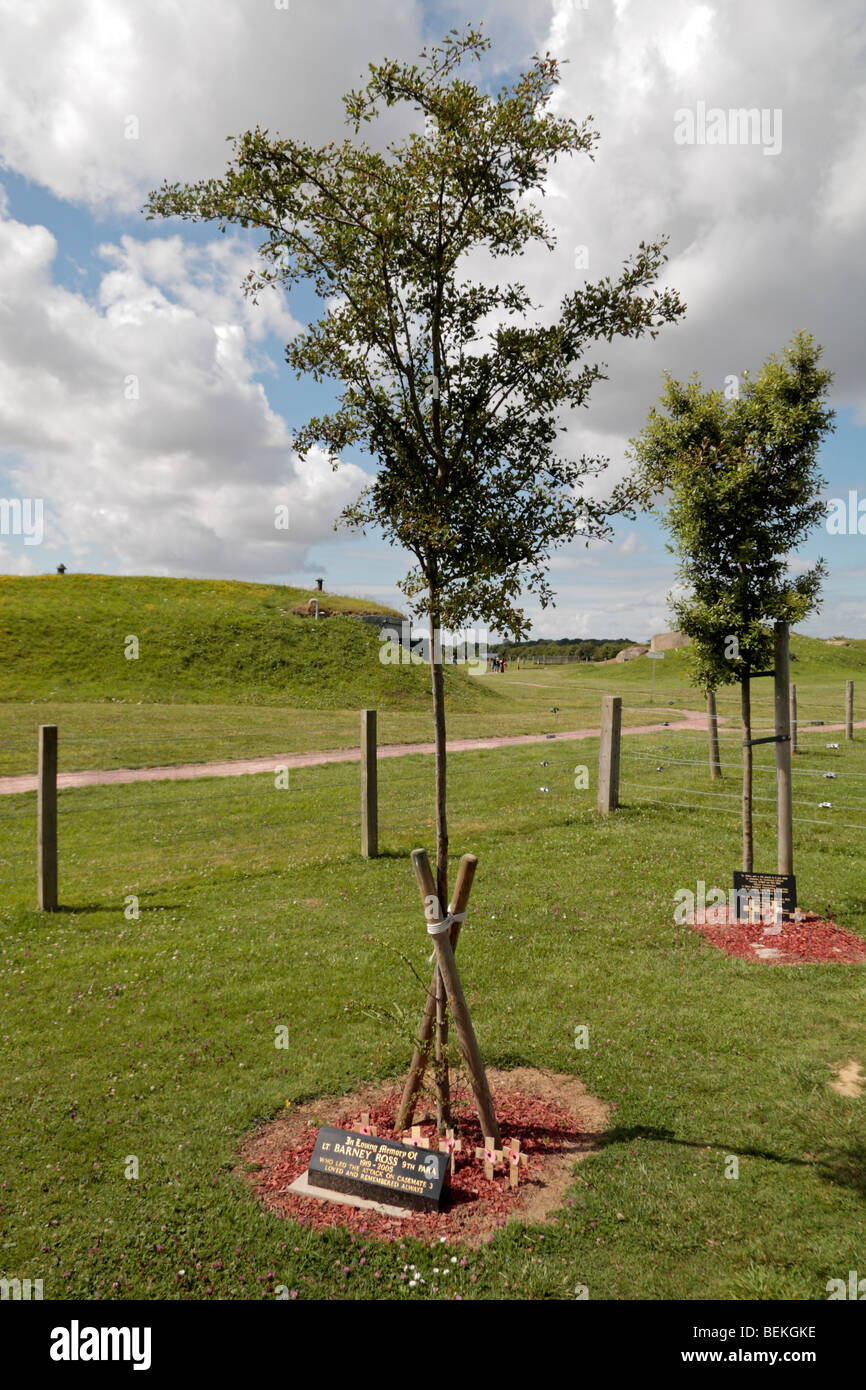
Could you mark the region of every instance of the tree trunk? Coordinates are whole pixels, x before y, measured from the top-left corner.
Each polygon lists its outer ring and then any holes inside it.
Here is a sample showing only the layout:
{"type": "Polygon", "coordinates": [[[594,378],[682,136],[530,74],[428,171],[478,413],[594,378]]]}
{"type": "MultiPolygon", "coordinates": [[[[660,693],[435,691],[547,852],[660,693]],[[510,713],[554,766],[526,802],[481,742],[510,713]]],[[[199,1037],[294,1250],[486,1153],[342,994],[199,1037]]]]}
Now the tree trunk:
{"type": "Polygon", "coordinates": [[[743,781],[742,804],[743,857],[743,872],[753,872],[752,779],[752,767],[750,681],[750,674],[747,668],[744,674],[741,685],[741,699],[743,734],[743,781]]]}
{"type": "MultiPolygon", "coordinates": [[[[448,843],[446,789],[446,728],[444,702],[444,682],[442,666],[440,616],[435,603],[431,602],[429,618],[430,653],[435,749],[436,857],[436,892],[443,915],[448,911],[448,843]]],[[[450,1086],[447,1053],[448,1026],[446,990],[441,974],[437,971],[435,1045],[435,1078],[437,1098],[437,1131],[442,1136],[452,1123],[450,1109],[450,1086]]]]}
{"type": "Polygon", "coordinates": [[[710,775],[713,780],[718,780],[722,778],[722,772],[720,760],[717,713],[715,691],[707,690],[707,699],[709,753],[710,775]]]}

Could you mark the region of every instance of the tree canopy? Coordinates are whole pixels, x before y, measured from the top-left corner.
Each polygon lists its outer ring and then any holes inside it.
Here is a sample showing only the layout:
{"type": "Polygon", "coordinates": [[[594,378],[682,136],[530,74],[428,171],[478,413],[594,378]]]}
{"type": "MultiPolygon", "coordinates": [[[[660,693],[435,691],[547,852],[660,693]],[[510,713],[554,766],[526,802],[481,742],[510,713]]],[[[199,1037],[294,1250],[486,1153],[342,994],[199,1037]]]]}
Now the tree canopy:
{"type": "Polygon", "coordinates": [[[631,456],[638,464],[631,478],[631,497],[657,510],[674,543],[667,548],[678,555],[680,592],[670,599],[678,627],[692,639],[689,659],[696,683],[708,689],[740,681],[744,673],[772,666],[772,625],[776,620],[794,624],[816,608],[825,568],[822,559],[796,573],[789,557],[826,514],[818,456],[821,439],[834,425],[825,399],[833,374],[819,366],[822,349],[803,331],[786,347],[781,360],[771,354],[756,378],[744,371],[737,395],[729,400],[721,390],[704,391],[697,376],[682,384],[668,374],[660,410],[653,407],[645,431],[632,443],[631,456]]]}
{"type": "Polygon", "coordinates": [[[504,264],[536,241],[553,247],[551,233],[531,195],[542,191],[549,166],[559,157],[591,152],[598,137],[590,126],[546,109],[560,76],[555,58],[539,56],[515,84],[490,96],[460,74],[465,60],[480,59],[490,42],[472,27],[421,53],[422,63],[371,63],[368,85],[343,98],[351,136],[319,148],[257,128],[234,140],[235,156],[224,179],[165,186],[146,205],[149,214],[261,228],[267,235],[245,288],[254,297],[268,284],[310,281],[325,304],[323,315],[288,345],[285,356],[297,374],[340,383],[338,409],[308,421],[294,436],[300,454],[319,444],[336,466],[343,451],[359,444],[379,463],[376,477],[343,519],[358,526],[377,525],[417,561],[401,586],[417,610],[452,628],[474,619],[521,636],[527,629],[518,600],[522,588],[550,600],[544,564],[553,545],[609,533],[603,505],[580,494],[581,479],[602,469],[606,461],[559,452],[563,412],[583,405],[605,367],[586,356],[596,340],[652,334],[684,311],[674,290],[650,289],[665,261],[664,240],[641,245],[615,282],[608,278],[567,291],[555,321],[525,323],[536,309],[522,284],[492,275],[469,278],[469,258],[482,254],[504,264]],[[425,126],[379,151],[358,138],[363,126],[399,103],[409,106],[425,126]]]}

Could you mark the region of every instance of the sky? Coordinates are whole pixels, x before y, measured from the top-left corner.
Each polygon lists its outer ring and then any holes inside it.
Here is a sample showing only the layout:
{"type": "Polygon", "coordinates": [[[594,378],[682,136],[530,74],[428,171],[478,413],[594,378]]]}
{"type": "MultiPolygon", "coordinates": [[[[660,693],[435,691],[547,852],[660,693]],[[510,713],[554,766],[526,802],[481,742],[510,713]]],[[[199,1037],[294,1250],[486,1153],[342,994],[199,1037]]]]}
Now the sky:
{"type": "MultiPolygon", "coordinates": [[[[558,243],[529,249],[518,267],[543,316],[580,283],[616,275],[640,242],[670,238],[664,279],[688,305],[684,319],[650,339],[602,344],[607,376],[566,424],[565,449],[611,460],[592,490],[603,497],[627,470],[626,451],[662,392],[665,371],[715,387],[761,364],[803,328],[823,346],[837,418],[820,454],[827,500],[844,500],[847,524],[819,527],[790,561],[796,571],[823,557],[829,569],[822,608],[799,629],[817,636],[866,637],[866,538],[857,532],[857,504],[866,535],[864,324],[866,320],[866,15],[859,0],[733,0],[712,4],[667,0],[437,0],[147,0],[0,0],[0,503],[0,573],[86,572],[232,578],[314,586],[407,607],[396,586],[411,562],[380,535],[333,528],[375,470],[376,462],[356,448],[333,471],[321,452],[299,459],[291,444],[298,428],[337,401],[335,387],[296,379],[284,361],[285,345],[320,309],[309,288],[273,288],[252,304],[241,285],[258,258],[256,233],[173,219],[146,220],[141,205],[159,185],[221,176],[232,153],[228,138],[256,126],[319,145],[346,135],[341,96],[366,81],[368,63],[388,57],[413,61],[424,44],[480,20],[493,45],[472,76],[490,92],[515,79],[537,53],[550,52],[563,64],[554,109],[581,121],[590,114],[600,137],[593,161],[580,154],[552,166],[541,203],[558,243]],[[741,129],[730,113],[743,108],[761,113],[753,129],[741,129]],[[288,507],[288,530],[273,524],[279,507],[288,507]]],[[[536,637],[645,637],[671,627],[668,597],[676,582],[676,563],[656,518],[618,522],[613,540],[558,549],[548,566],[556,604],[542,611],[531,594],[525,604],[536,637]]],[[[401,117],[389,113],[377,140],[402,133],[401,117]]]]}

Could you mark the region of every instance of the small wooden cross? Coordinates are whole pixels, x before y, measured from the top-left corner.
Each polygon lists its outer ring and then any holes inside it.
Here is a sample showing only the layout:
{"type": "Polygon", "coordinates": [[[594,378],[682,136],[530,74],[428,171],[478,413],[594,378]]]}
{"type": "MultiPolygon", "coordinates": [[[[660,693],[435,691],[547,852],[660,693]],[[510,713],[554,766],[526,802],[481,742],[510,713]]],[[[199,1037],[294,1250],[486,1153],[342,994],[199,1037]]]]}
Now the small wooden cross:
{"type": "Polygon", "coordinates": [[[484,1160],[484,1174],[485,1178],[492,1180],[494,1176],[494,1165],[502,1161],[505,1156],[504,1151],[495,1149],[495,1142],[492,1136],[484,1135],[484,1147],[475,1148],[475,1157],[484,1160]]]}
{"type": "Polygon", "coordinates": [[[456,1138],[453,1129],[446,1130],[446,1139],[439,1141],[439,1151],[448,1154],[450,1159],[450,1172],[453,1177],[455,1171],[455,1163],[456,1153],[463,1150],[462,1140],[456,1138]]]}
{"type": "Polygon", "coordinates": [[[430,1140],[422,1135],[420,1125],[413,1125],[411,1129],[411,1135],[408,1139],[404,1134],[402,1142],[409,1143],[418,1148],[430,1149],[430,1140]]]}
{"type": "Polygon", "coordinates": [[[519,1183],[519,1172],[521,1164],[526,1166],[528,1162],[527,1156],[520,1152],[520,1140],[503,1141],[503,1148],[509,1164],[509,1184],[511,1188],[517,1188],[519,1183]]]}
{"type": "Polygon", "coordinates": [[[368,1112],[364,1112],[361,1116],[361,1122],[356,1132],[373,1137],[378,1137],[378,1131],[377,1126],[370,1125],[370,1116],[368,1112]]]}

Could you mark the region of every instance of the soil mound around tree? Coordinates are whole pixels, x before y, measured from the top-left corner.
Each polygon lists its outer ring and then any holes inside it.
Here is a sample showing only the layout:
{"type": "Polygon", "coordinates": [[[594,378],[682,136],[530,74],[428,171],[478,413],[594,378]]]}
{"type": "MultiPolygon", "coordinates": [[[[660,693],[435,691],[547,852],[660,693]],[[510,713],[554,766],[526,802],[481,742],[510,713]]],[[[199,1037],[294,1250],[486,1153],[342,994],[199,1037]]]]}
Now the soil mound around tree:
{"type": "Polygon", "coordinates": [[[829,918],[823,919],[812,913],[804,913],[801,921],[783,921],[778,928],[760,921],[752,924],[737,920],[728,907],[720,907],[696,914],[690,924],[707,942],[730,955],[767,964],[843,963],[850,964],[866,963],[866,940],[841,927],[829,918]]]}
{"type": "MultiPolygon", "coordinates": [[[[456,1132],[463,1147],[455,1155],[455,1168],[438,1213],[412,1212],[399,1218],[294,1193],[288,1187],[306,1171],[320,1126],[327,1124],[357,1130],[365,1113],[381,1137],[402,1139],[393,1129],[403,1084],[381,1083],[338,1098],[330,1097],[291,1107],[245,1139],[236,1173],[244,1179],[267,1209],[312,1228],[343,1227],[372,1239],[403,1240],[409,1236],[431,1244],[442,1240],[477,1247],[493,1237],[507,1221],[543,1222],[568,1201],[565,1194],[575,1181],[574,1165],[598,1149],[612,1107],[589,1094],[576,1076],[520,1067],[511,1071],[487,1070],[503,1142],[518,1140],[528,1162],[520,1167],[519,1186],[510,1187],[507,1161],[497,1162],[493,1180],[484,1177],[484,1160],[474,1153],[484,1143],[468,1086],[452,1086],[452,1105],[456,1132]]],[[[423,1100],[415,1117],[423,1136],[436,1146],[434,1118],[423,1100]]]]}

